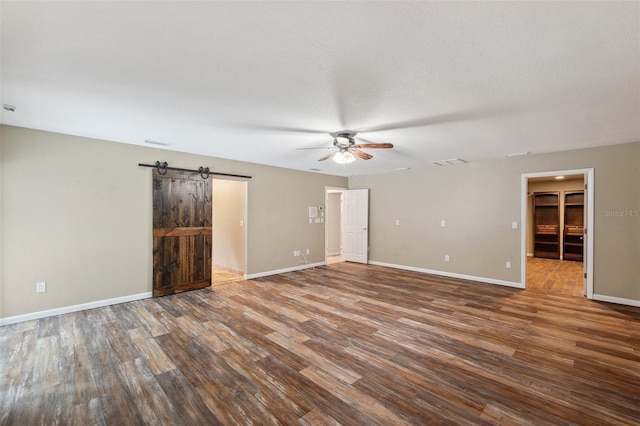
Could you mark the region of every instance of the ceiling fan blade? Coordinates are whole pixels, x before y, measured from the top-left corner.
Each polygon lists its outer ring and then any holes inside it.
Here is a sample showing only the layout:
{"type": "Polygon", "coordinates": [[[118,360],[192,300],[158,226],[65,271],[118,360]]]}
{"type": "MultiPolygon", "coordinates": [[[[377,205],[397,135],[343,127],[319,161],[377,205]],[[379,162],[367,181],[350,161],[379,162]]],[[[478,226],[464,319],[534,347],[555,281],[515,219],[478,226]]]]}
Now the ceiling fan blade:
{"type": "Polygon", "coordinates": [[[317,160],[320,161],[324,161],[331,157],[336,153],[332,152],[330,153],[329,153],[325,155],[319,159],[317,160]]]}
{"type": "Polygon", "coordinates": [[[431,126],[435,125],[455,122],[477,120],[499,116],[507,114],[512,115],[515,111],[523,112],[522,106],[518,107],[514,105],[495,105],[477,109],[462,110],[438,115],[391,123],[384,125],[377,126],[359,130],[363,133],[375,132],[402,129],[431,126]]]}
{"type": "Polygon", "coordinates": [[[296,150],[307,150],[324,149],[331,149],[334,147],[305,147],[303,148],[296,148],[296,150]]]}
{"type": "Polygon", "coordinates": [[[365,143],[363,144],[359,144],[353,145],[353,148],[376,149],[389,148],[393,148],[393,144],[389,143],[365,143]]]}
{"type": "Polygon", "coordinates": [[[357,149],[352,149],[351,152],[358,157],[364,160],[368,160],[372,158],[373,158],[373,156],[365,152],[361,151],[357,149]]]}
{"type": "Polygon", "coordinates": [[[251,130],[270,131],[276,132],[299,133],[323,134],[327,134],[329,133],[325,130],[309,129],[284,126],[256,125],[250,124],[246,124],[237,126],[238,127],[251,130]]]}

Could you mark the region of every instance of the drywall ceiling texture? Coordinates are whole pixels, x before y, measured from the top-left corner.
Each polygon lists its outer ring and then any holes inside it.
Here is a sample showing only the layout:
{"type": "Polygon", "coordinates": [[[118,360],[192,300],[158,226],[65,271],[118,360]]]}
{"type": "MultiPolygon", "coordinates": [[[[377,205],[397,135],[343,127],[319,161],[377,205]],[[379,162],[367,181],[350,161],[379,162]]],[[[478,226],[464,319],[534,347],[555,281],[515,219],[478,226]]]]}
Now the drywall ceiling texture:
{"type": "Polygon", "coordinates": [[[345,176],[394,171],[401,167],[421,168],[436,160],[460,157],[473,162],[525,151],[540,153],[640,141],[640,2],[42,2],[1,2],[2,103],[17,106],[16,112],[1,115],[4,124],[141,145],[146,140],[169,143],[168,149],[303,170],[318,168],[327,173],[345,176]],[[332,141],[327,132],[355,129],[369,142],[393,142],[393,150],[369,150],[376,157],[369,161],[359,160],[345,167],[318,159],[326,150],[297,151],[302,147],[328,147],[332,141]]]}
{"type": "Polygon", "coordinates": [[[521,219],[521,176],[526,173],[593,168],[595,177],[594,214],[594,294],[602,295],[640,302],[640,166],[640,142],[613,146],[482,162],[453,166],[349,178],[349,188],[370,188],[370,261],[467,275],[516,283],[520,283],[521,230],[511,230],[511,223],[521,219]],[[511,261],[512,269],[505,269],[505,261],[511,261]],[[450,255],[450,262],[444,262],[444,255],[450,255]],[[395,225],[395,219],[400,219],[400,226],[395,225]],[[441,220],[445,220],[446,227],[441,227],[441,220]],[[611,212],[624,212],[620,216],[611,212]]]}
{"type": "Polygon", "coordinates": [[[247,244],[247,275],[300,266],[300,258],[292,256],[294,250],[310,249],[309,262],[324,262],[324,225],[308,223],[308,206],[324,205],[325,186],[346,187],[346,178],[167,151],[1,125],[2,149],[1,177],[3,202],[1,222],[3,255],[2,262],[0,318],[150,292],[152,283],[152,170],[137,164],[168,160],[170,166],[188,168],[208,167],[217,172],[251,175],[248,181],[247,244]],[[47,292],[36,294],[35,284],[40,281],[47,281],[47,292]]]}

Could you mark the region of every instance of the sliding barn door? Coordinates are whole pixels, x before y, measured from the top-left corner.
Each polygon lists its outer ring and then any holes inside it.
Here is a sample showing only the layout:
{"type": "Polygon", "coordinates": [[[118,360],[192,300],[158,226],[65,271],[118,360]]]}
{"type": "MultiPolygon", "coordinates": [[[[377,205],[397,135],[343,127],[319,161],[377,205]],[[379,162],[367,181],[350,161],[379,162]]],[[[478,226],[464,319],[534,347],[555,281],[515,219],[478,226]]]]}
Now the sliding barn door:
{"type": "Polygon", "coordinates": [[[163,176],[154,169],[153,174],[153,297],[161,296],[211,286],[212,220],[212,193],[211,178],[203,179],[199,173],[173,171],[169,170],[163,176]]]}

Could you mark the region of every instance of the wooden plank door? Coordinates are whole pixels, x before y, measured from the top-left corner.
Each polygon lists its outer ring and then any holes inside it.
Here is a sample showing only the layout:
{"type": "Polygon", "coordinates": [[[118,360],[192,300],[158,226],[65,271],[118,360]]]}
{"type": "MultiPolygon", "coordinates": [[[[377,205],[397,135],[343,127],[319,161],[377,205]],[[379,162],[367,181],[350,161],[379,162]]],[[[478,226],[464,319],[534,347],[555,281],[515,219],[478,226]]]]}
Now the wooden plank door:
{"type": "Polygon", "coordinates": [[[168,170],[163,176],[154,169],[153,174],[153,296],[156,297],[211,286],[212,220],[212,189],[211,178],[203,179],[199,173],[168,170]]]}
{"type": "Polygon", "coordinates": [[[368,193],[368,189],[360,189],[356,190],[349,190],[342,192],[346,197],[343,207],[345,210],[345,222],[343,236],[343,259],[347,261],[363,263],[368,263],[368,208],[369,202],[368,193]]]}

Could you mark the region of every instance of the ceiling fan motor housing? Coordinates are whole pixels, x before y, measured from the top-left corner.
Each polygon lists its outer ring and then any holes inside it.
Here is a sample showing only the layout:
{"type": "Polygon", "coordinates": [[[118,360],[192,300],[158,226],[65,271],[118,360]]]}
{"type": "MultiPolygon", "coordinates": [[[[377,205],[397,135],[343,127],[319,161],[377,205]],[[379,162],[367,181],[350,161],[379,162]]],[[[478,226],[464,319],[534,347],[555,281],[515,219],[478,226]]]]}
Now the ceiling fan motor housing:
{"type": "Polygon", "coordinates": [[[333,135],[334,139],[333,145],[343,150],[347,149],[355,144],[354,135],[355,137],[356,132],[349,132],[343,131],[345,132],[339,132],[333,135]]]}

